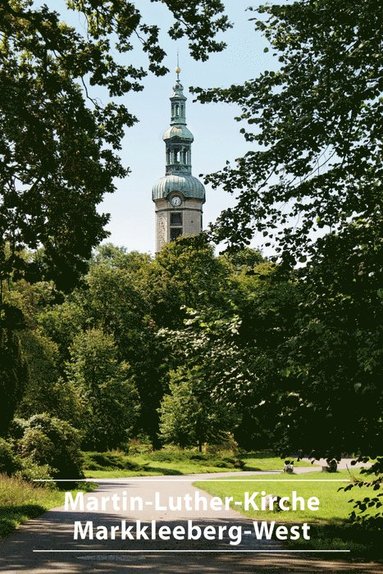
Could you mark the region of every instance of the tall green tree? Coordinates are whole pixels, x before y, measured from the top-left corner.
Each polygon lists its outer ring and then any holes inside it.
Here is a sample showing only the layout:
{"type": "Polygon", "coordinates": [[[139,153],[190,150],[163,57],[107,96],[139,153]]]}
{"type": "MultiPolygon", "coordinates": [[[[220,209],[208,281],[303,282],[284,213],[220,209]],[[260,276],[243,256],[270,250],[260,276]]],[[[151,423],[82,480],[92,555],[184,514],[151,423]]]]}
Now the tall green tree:
{"type": "MultiPolygon", "coordinates": [[[[292,2],[262,6],[254,16],[255,27],[269,42],[279,65],[242,84],[224,89],[197,90],[200,100],[206,102],[218,101],[240,104],[241,131],[251,147],[242,158],[207,178],[214,186],[223,186],[228,192],[240,194],[237,206],[223,212],[213,230],[216,239],[226,240],[230,247],[247,245],[254,235],[268,247],[274,245],[279,260],[287,267],[306,265],[300,274],[302,298],[294,320],[294,328],[280,349],[285,357],[285,368],[280,369],[280,392],[275,388],[273,399],[277,404],[280,418],[276,429],[285,439],[285,447],[290,448],[299,444],[316,449],[317,455],[355,451],[375,457],[382,442],[382,287],[383,279],[382,236],[383,222],[382,211],[383,185],[381,156],[383,141],[381,116],[383,111],[383,4],[376,0],[357,2],[338,0],[297,0],[292,2]]],[[[371,483],[378,490],[382,482],[382,474],[371,483]]],[[[376,475],[383,472],[380,458],[374,469],[376,475]]],[[[380,499],[376,497],[368,505],[375,505],[379,515],[380,499]]],[[[361,500],[356,506],[363,512],[367,505],[361,500]]],[[[381,518],[372,522],[381,528],[381,518]]]]}
{"type": "Polygon", "coordinates": [[[19,337],[12,330],[8,329],[0,328],[0,436],[6,434],[15,412],[24,392],[29,376],[27,364],[22,354],[19,337]]]}
{"type": "Polygon", "coordinates": [[[204,367],[181,367],[170,374],[169,392],[164,395],[159,411],[160,415],[160,438],[166,443],[173,443],[182,447],[197,446],[201,453],[204,443],[221,444],[229,432],[233,430],[238,420],[238,415],[224,402],[217,400],[211,395],[212,385],[205,378],[204,367]]]}
{"type": "Polygon", "coordinates": [[[107,244],[101,247],[96,254],[85,281],[86,289],[78,293],[82,306],[82,314],[85,320],[84,324],[100,329],[114,338],[118,360],[129,364],[136,383],[141,405],[138,425],[143,433],[149,435],[152,440],[156,440],[158,415],[156,411],[163,392],[161,369],[162,360],[161,347],[155,337],[157,326],[153,318],[151,274],[152,260],[147,254],[130,253],[107,244]]]}
{"type": "Polygon", "coordinates": [[[98,329],[92,329],[76,336],[70,350],[71,358],[67,365],[67,371],[68,383],[72,388],[77,397],[77,405],[76,410],[73,414],[73,422],[82,432],[84,447],[105,450],[120,446],[130,438],[137,421],[139,407],[137,390],[127,364],[118,361],[116,347],[113,337],[104,333],[98,329]]]}
{"type": "Polygon", "coordinates": [[[214,229],[217,237],[235,245],[243,245],[249,242],[255,230],[267,244],[275,243],[283,261],[290,265],[321,247],[321,235],[341,232],[353,221],[364,222],[367,229],[372,226],[382,226],[381,214],[382,200],[382,173],[381,154],[383,135],[381,120],[383,60],[382,51],[383,23],[383,5],[377,0],[358,2],[338,0],[298,0],[293,2],[265,5],[250,13],[256,29],[269,41],[277,66],[244,83],[223,89],[197,90],[202,102],[220,101],[239,104],[241,111],[237,118],[242,124],[241,131],[249,145],[249,151],[233,165],[227,165],[222,171],[206,178],[215,186],[222,186],[230,193],[239,193],[239,200],[236,206],[223,212],[214,229]]]}
{"type": "MultiPolygon", "coordinates": [[[[214,256],[212,247],[204,237],[183,239],[166,246],[154,261],[145,254],[129,253],[110,245],[102,246],[95,256],[85,281],[86,288],[77,292],[82,307],[83,325],[99,328],[113,336],[116,343],[119,360],[128,362],[134,375],[141,402],[140,421],[141,428],[156,444],[158,431],[158,407],[168,384],[168,373],[173,366],[173,350],[168,348],[156,335],[160,328],[181,328],[186,315],[185,304],[198,308],[218,305],[223,307],[225,303],[226,280],[229,272],[224,263],[214,256]]],[[[67,330],[68,326],[59,319],[63,329],[67,330]]],[[[46,324],[47,315],[52,319],[50,311],[44,318],[46,324]]]]}
{"type": "Polygon", "coordinates": [[[16,415],[21,417],[26,418],[38,413],[45,413],[66,420],[71,420],[73,410],[76,403],[76,396],[73,389],[66,383],[60,364],[60,358],[57,345],[39,328],[34,330],[26,329],[18,334],[24,359],[28,367],[28,377],[25,381],[23,394],[18,403],[16,415]]]}
{"type": "Polygon", "coordinates": [[[166,342],[173,367],[185,365],[199,373],[199,389],[206,392],[211,405],[224,405],[228,413],[235,413],[229,429],[241,446],[250,449],[268,446],[276,446],[279,437],[274,433],[280,411],[279,399],[286,391],[283,372],[286,365],[285,343],[296,333],[295,326],[300,299],[294,277],[282,276],[276,266],[261,259],[256,252],[247,251],[242,254],[220,256],[221,261],[228,271],[226,278],[226,297],[223,304],[187,310],[187,315],[182,326],[174,330],[165,329],[159,333],[166,342]]]}
{"type": "Polygon", "coordinates": [[[281,425],[291,442],[308,450],[313,449],[338,455],[344,452],[355,452],[375,456],[379,454],[383,438],[383,420],[382,416],[383,398],[382,388],[383,366],[382,344],[383,304],[379,268],[383,255],[380,228],[369,229],[366,236],[366,226],[354,224],[341,235],[329,237],[320,257],[308,267],[300,271],[301,298],[293,330],[284,345],[283,354],[285,358],[285,387],[292,393],[284,403],[285,418],[281,425]],[[373,251],[368,241],[372,236],[375,240],[373,251]]]}

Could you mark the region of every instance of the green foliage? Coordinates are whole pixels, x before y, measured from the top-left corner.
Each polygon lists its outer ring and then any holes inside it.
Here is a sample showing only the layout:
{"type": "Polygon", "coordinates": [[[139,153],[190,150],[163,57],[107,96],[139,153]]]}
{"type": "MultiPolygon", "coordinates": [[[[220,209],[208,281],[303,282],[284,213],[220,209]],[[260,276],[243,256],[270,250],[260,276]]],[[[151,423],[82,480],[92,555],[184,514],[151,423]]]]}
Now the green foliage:
{"type": "MultiPolygon", "coordinates": [[[[126,176],[129,170],[122,166],[118,153],[125,128],[133,125],[137,120],[117,98],[132,91],[143,90],[142,81],[149,71],[160,76],[167,71],[162,62],[165,54],[159,43],[159,28],[144,21],[136,3],[119,0],[112,3],[68,0],[67,9],[76,11],[85,19],[86,25],[76,29],[61,19],[61,15],[46,5],[36,6],[28,0],[8,1],[1,3],[0,16],[2,72],[0,82],[3,97],[0,106],[0,113],[2,125],[0,175],[3,198],[1,209],[0,281],[13,276],[33,281],[40,278],[51,279],[64,291],[72,289],[84,272],[93,247],[107,236],[104,228],[109,216],[97,212],[96,207],[105,193],[114,192],[114,178],[126,176]],[[148,60],[146,68],[126,62],[126,53],[133,49],[132,36],[138,36],[148,60]],[[42,248],[36,257],[28,260],[23,255],[24,248],[42,248]],[[106,98],[95,98],[92,92],[96,86],[104,92],[106,98]],[[122,53],[124,65],[120,63],[122,53]]],[[[229,27],[220,0],[207,4],[199,0],[187,5],[178,0],[165,3],[173,17],[169,34],[174,38],[187,36],[193,57],[205,60],[210,52],[223,50],[224,44],[216,41],[215,34],[229,27]]]]}
{"type": "Polygon", "coordinates": [[[24,466],[27,470],[30,467],[38,471],[37,467],[43,467],[48,468],[49,475],[44,478],[52,477],[62,479],[82,477],[79,433],[67,422],[50,416],[46,413],[41,413],[33,416],[26,422],[24,435],[18,442],[18,448],[20,453],[24,460],[24,466]]]}
{"type": "Polygon", "coordinates": [[[127,360],[135,354],[141,345],[142,330],[145,330],[149,308],[146,298],[147,294],[143,291],[142,278],[150,262],[149,258],[144,255],[125,253],[115,248],[113,252],[110,245],[107,251],[105,247],[98,251],[86,279],[88,289],[84,295],[87,300],[83,302],[85,310],[93,325],[112,335],[121,351],[122,357],[127,360]]]}
{"type": "Polygon", "coordinates": [[[14,417],[10,425],[8,433],[11,438],[12,439],[17,441],[17,440],[21,439],[25,431],[25,429],[27,425],[27,420],[18,417],[14,417]]]}
{"type": "Polygon", "coordinates": [[[297,446],[299,441],[304,449],[314,449],[331,456],[354,452],[373,457],[380,453],[383,436],[382,421],[383,396],[380,382],[382,375],[382,330],[383,306],[379,294],[379,286],[382,282],[380,232],[378,228],[369,231],[369,235],[375,237],[371,245],[362,227],[354,225],[337,237],[327,237],[321,256],[300,272],[300,298],[299,311],[296,315],[294,331],[284,346],[285,368],[282,372],[285,380],[286,395],[283,404],[284,421],[280,423],[286,432],[288,444],[297,446]]]}
{"type": "Polygon", "coordinates": [[[76,336],[70,348],[71,359],[67,365],[68,382],[77,398],[77,412],[74,417],[74,422],[81,428],[83,435],[83,444],[89,448],[96,448],[103,450],[116,447],[127,441],[135,426],[137,420],[139,408],[137,392],[129,367],[126,363],[119,363],[117,359],[117,351],[113,337],[104,333],[100,330],[92,329],[76,336]]]}
{"type": "MultiPolygon", "coordinates": [[[[349,491],[353,496],[350,500],[353,505],[353,509],[350,514],[350,518],[353,523],[359,525],[370,533],[382,535],[383,531],[383,515],[382,511],[383,503],[383,494],[382,490],[383,482],[383,457],[378,457],[372,465],[362,470],[360,479],[348,485],[340,490],[349,491]],[[362,489],[364,495],[361,499],[358,490],[362,489]]],[[[368,462],[368,457],[360,457],[356,460],[350,464],[358,462],[368,462]]]]}
{"type": "Polygon", "coordinates": [[[181,327],[185,316],[184,305],[207,306],[225,306],[226,281],[229,272],[226,264],[214,256],[211,246],[202,238],[184,239],[167,246],[154,261],[147,255],[127,252],[110,245],[102,246],[95,255],[86,279],[87,289],[72,295],[70,303],[65,303],[59,309],[45,312],[40,320],[53,339],[64,349],[66,342],[78,332],[81,317],[82,327],[91,326],[113,336],[116,344],[118,361],[127,361],[131,368],[140,398],[141,410],[138,424],[142,432],[146,433],[157,446],[158,420],[157,410],[168,383],[167,373],[173,364],[173,353],[156,334],[160,327],[181,327]],[[71,323],[74,329],[69,333],[71,323]],[[71,310],[68,317],[68,304],[71,310]]]}
{"type": "Polygon", "coordinates": [[[12,446],[9,442],[4,439],[0,438],[0,473],[10,475],[14,474],[17,469],[20,468],[20,463],[15,454],[14,450],[12,446]]]}
{"type": "Polygon", "coordinates": [[[68,297],[60,304],[53,306],[43,308],[39,314],[38,318],[38,322],[44,334],[50,338],[56,344],[60,354],[59,359],[60,367],[69,357],[69,348],[74,338],[83,328],[86,318],[83,307],[77,292],[68,297]]]}
{"type": "Polygon", "coordinates": [[[248,448],[270,445],[272,430],[275,425],[272,414],[276,411],[270,396],[270,383],[275,384],[277,359],[276,346],[283,340],[284,328],[275,329],[280,318],[278,304],[282,305],[282,294],[286,299],[286,308],[291,306],[288,284],[278,288],[273,281],[273,267],[265,263],[255,263],[259,258],[251,255],[252,265],[233,265],[226,256],[221,262],[228,269],[226,283],[226,304],[192,310],[188,308],[184,324],[176,330],[163,330],[158,334],[164,339],[175,364],[182,365],[187,364],[198,384],[190,391],[198,402],[200,392],[204,398],[203,402],[215,409],[222,409],[231,420],[222,418],[223,429],[231,432],[248,448]],[[269,316],[273,322],[268,324],[269,316]]]}
{"type": "MultiPolygon", "coordinates": [[[[17,416],[29,417],[38,412],[47,412],[60,418],[68,418],[73,407],[73,397],[62,378],[62,361],[59,350],[59,346],[50,337],[50,332],[40,319],[50,312],[54,314],[52,307],[56,303],[55,291],[52,283],[44,282],[37,282],[30,286],[24,279],[9,284],[8,289],[3,292],[3,297],[13,309],[19,310],[23,317],[23,325],[19,326],[17,335],[10,330],[13,340],[18,344],[21,360],[25,367],[26,373],[18,401],[17,416]]],[[[14,374],[16,370],[15,361],[11,354],[7,362],[9,368],[14,374]]],[[[56,305],[54,309],[59,310],[60,306],[56,305]]]]}
{"type": "Polygon", "coordinates": [[[160,409],[160,436],[165,443],[172,443],[184,447],[197,445],[201,451],[203,444],[207,442],[215,444],[223,441],[228,431],[232,429],[235,423],[235,415],[229,405],[215,400],[211,392],[212,388],[209,381],[205,379],[205,374],[202,368],[179,368],[170,375],[169,394],[164,395],[160,409]]]}
{"type": "Polygon", "coordinates": [[[299,268],[294,274],[297,285],[290,310],[285,308],[290,288],[283,280],[268,294],[257,288],[254,303],[251,296],[245,299],[249,320],[241,314],[243,335],[256,343],[251,368],[263,383],[260,403],[276,422],[275,436],[283,449],[300,448],[327,456],[349,451],[376,456],[382,442],[382,280],[382,175],[381,152],[383,134],[379,118],[382,113],[382,4],[373,0],[356,3],[339,0],[297,0],[292,2],[262,6],[252,10],[256,29],[269,41],[277,66],[242,84],[220,89],[196,90],[200,101],[236,103],[240,106],[241,131],[249,145],[248,152],[218,173],[208,176],[207,181],[238,195],[238,205],[223,212],[213,230],[213,238],[227,241],[229,248],[248,245],[255,231],[258,243],[275,249],[276,256],[284,269],[299,268]],[[268,309],[263,318],[263,301],[268,309]]]}
{"type": "Polygon", "coordinates": [[[102,470],[123,469],[131,471],[140,471],[144,470],[144,466],[131,461],[124,453],[120,452],[83,452],[84,464],[84,469],[89,470],[102,470]]]}
{"type": "MultiPolygon", "coordinates": [[[[239,470],[244,466],[244,462],[232,451],[227,449],[221,450],[216,446],[212,454],[206,448],[204,452],[197,452],[196,448],[187,449],[178,447],[174,445],[167,445],[159,450],[143,453],[126,453],[122,451],[92,452],[83,452],[85,476],[93,477],[114,477],[156,475],[171,475],[194,474],[206,472],[220,472],[224,469],[231,470],[239,470]]],[[[273,465],[267,466],[267,461],[263,461],[265,468],[271,469],[273,465]]]]}
{"type": "MultiPolygon", "coordinates": [[[[164,442],[168,442],[173,443],[182,447],[190,446],[194,446],[199,443],[198,424],[203,417],[203,410],[198,403],[197,399],[193,394],[189,384],[182,382],[177,382],[171,381],[169,385],[169,394],[165,394],[162,400],[160,411],[160,435],[164,442]]],[[[201,446],[204,441],[202,435],[200,442],[201,446]]]]}
{"type": "Polygon", "coordinates": [[[28,368],[21,351],[19,338],[12,330],[6,329],[0,327],[0,435],[5,435],[20,401],[29,378],[28,368]]]}
{"type": "Polygon", "coordinates": [[[131,376],[135,379],[141,405],[138,424],[143,431],[151,436],[152,440],[156,438],[157,426],[156,410],[163,392],[159,365],[164,360],[161,350],[155,339],[156,324],[153,319],[155,300],[151,270],[154,264],[148,254],[130,253],[110,245],[103,245],[95,255],[86,279],[88,290],[79,294],[78,300],[85,323],[103,331],[114,338],[118,360],[129,363],[131,376]]]}
{"type": "Polygon", "coordinates": [[[244,83],[221,89],[197,90],[201,101],[221,101],[238,104],[242,111],[237,119],[242,122],[241,131],[251,148],[234,166],[228,165],[221,172],[207,177],[214,186],[223,186],[230,193],[240,192],[237,206],[222,213],[215,230],[218,237],[236,245],[247,245],[256,229],[267,245],[275,243],[283,261],[290,266],[316,251],[312,247],[324,233],[335,233],[346,229],[351,221],[360,221],[367,227],[381,225],[381,172],[380,149],[383,135],[379,118],[382,112],[381,83],[383,60],[381,49],[382,5],[374,0],[354,3],[341,0],[298,0],[288,3],[270,4],[254,9],[255,28],[266,37],[279,64],[277,69],[264,71],[259,76],[244,83]]]}
{"type": "Polygon", "coordinates": [[[128,442],[127,446],[127,450],[131,455],[138,454],[147,454],[153,452],[153,446],[149,436],[140,434],[138,436],[133,438],[128,442]]]}
{"type": "Polygon", "coordinates": [[[152,267],[152,279],[156,280],[156,290],[152,293],[156,297],[155,314],[154,319],[162,326],[167,327],[180,325],[185,316],[182,307],[199,308],[203,306],[224,306],[227,275],[227,270],[221,260],[214,256],[213,247],[204,235],[191,238],[183,238],[165,245],[157,257],[152,267]],[[157,285],[159,279],[161,281],[160,286],[157,285]]]}
{"type": "Polygon", "coordinates": [[[45,335],[41,329],[25,330],[19,333],[24,356],[29,368],[29,379],[25,389],[23,397],[18,406],[17,415],[27,418],[34,414],[42,411],[63,419],[70,419],[71,413],[74,407],[75,399],[71,388],[64,382],[59,369],[59,355],[57,345],[45,335]]]}
{"type": "MultiPolygon", "coordinates": [[[[15,474],[16,477],[26,481],[31,482],[39,480],[48,480],[52,478],[56,478],[57,470],[48,464],[39,464],[34,462],[33,458],[29,457],[25,457],[24,459],[21,459],[21,468],[19,468],[15,474]]],[[[56,483],[47,483],[53,488],[56,483]]]]}

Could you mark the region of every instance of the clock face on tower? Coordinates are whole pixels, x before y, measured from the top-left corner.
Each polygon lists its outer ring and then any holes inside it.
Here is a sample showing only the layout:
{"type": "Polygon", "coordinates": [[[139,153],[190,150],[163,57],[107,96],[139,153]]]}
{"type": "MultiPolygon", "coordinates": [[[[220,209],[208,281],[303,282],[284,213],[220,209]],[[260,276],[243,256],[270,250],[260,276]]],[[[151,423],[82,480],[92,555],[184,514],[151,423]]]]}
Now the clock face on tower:
{"type": "Polygon", "coordinates": [[[179,195],[175,195],[171,198],[170,202],[173,207],[179,207],[181,205],[182,201],[181,197],[179,195]]]}

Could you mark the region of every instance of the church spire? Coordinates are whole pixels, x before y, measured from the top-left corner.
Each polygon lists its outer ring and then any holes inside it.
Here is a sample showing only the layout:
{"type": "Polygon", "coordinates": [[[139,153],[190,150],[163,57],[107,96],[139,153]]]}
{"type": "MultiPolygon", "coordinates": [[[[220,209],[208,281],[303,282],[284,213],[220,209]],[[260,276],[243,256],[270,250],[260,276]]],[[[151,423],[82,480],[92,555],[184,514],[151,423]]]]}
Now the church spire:
{"type": "Polygon", "coordinates": [[[170,99],[171,101],[171,125],[186,125],[186,102],[187,98],[183,95],[183,87],[180,80],[180,75],[181,69],[178,65],[175,70],[177,75],[176,80],[175,86],[173,88],[173,93],[170,99]]]}
{"type": "Polygon", "coordinates": [[[170,98],[171,106],[171,111],[170,128],[164,134],[163,138],[166,145],[166,175],[176,174],[191,174],[191,145],[194,139],[192,134],[186,126],[186,98],[183,92],[183,87],[180,80],[180,76],[181,68],[177,64],[176,71],[177,76],[176,82],[173,88],[173,93],[170,98]]]}

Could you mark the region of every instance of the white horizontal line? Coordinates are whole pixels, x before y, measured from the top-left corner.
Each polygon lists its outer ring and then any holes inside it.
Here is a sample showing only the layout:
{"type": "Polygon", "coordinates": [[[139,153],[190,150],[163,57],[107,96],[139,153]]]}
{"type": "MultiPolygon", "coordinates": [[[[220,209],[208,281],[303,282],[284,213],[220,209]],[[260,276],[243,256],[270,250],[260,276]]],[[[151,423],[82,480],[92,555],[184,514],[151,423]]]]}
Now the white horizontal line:
{"type": "Polygon", "coordinates": [[[202,550],[192,549],[194,550],[181,549],[173,550],[169,549],[161,550],[157,549],[139,550],[98,550],[94,549],[86,550],[85,549],[79,550],[66,550],[52,549],[46,550],[34,549],[33,553],[94,553],[98,554],[107,553],[350,553],[352,550],[322,550],[324,549],[317,550],[313,549],[301,550],[284,550],[280,549],[276,550],[269,549],[259,550],[224,550],[226,549],[218,550],[202,550]]]}
{"type": "Polygon", "coordinates": [[[120,478],[99,478],[77,479],[33,479],[33,482],[106,482],[137,481],[141,481],[142,478],[146,478],[144,482],[164,482],[168,481],[179,482],[208,482],[215,480],[219,482],[264,482],[268,481],[287,482],[291,482],[295,481],[302,482],[351,482],[351,479],[280,479],[276,478],[254,479],[246,479],[246,477],[239,479],[231,479],[213,478],[205,479],[201,478],[193,479],[195,478],[187,479],[150,479],[146,477],[136,478],[122,477],[120,478]]]}
{"type": "MultiPolygon", "coordinates": [[[[228,479],[216,479],[217,481],[222,482],[263,482],[267,481],[286,482],[298,481],[299,482],[350,482],[350,479],[280,479],[276,478],[264,479],[249,479],[250,480],[245,479],[236,479],[232,480],[228,479]]],[[[215,479],[199,479],[194,482],[206,482],[215,479]]]]}

